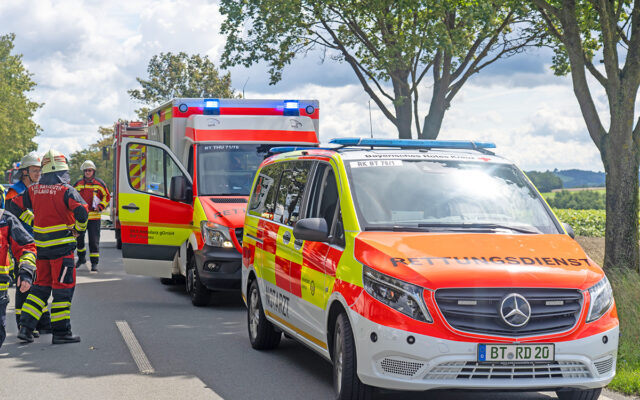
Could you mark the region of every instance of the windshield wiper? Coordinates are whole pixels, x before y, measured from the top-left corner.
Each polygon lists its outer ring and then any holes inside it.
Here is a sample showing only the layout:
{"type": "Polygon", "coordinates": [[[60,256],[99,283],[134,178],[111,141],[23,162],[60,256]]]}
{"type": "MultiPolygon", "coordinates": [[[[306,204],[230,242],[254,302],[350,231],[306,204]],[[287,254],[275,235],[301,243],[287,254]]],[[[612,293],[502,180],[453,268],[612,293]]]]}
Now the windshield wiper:
{"type": "Polygon", "coordinates": [[[426,227],[414,226],[368,226],[364,228],[364,231],[382,231],[405,232],[428,232],[432,230],[426,227]]]}
{"type": "Polygon", "coordinates": [[[422,223],[417,225],[418,227],[431,228],[460,229],[485,229],[489,230],[502,229],[506,229],[522,233],[533,234],[540,234],[541,232],[537,229],[532,227],[530,228],[524,227],[505,224],[487,223],[422,223]]]}

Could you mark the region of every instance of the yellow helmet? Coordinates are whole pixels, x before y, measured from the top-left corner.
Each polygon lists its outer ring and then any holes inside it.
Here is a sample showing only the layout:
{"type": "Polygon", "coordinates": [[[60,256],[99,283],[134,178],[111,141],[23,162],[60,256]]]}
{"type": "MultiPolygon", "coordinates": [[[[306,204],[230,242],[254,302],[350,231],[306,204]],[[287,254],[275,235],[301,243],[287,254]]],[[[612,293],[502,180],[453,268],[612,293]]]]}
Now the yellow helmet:
{"type": "Polygon", "coordinates": [[[42,161],[42,172],[43,174],[60,171],[69,170],[68,165],[65,156],[61,153],[55,150],[51,149],[43,156],[42,161]]]}

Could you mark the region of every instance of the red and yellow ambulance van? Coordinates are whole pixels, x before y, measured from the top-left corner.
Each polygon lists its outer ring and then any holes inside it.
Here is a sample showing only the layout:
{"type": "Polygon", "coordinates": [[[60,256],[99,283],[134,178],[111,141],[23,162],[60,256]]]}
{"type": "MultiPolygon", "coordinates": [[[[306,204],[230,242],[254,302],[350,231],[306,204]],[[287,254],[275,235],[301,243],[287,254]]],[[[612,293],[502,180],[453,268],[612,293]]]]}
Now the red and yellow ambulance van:
{"type": "Polygon", "coordinates": [[[317,100],[265,100],[176,98],[151,111],[147,123],[147,139],[122,137],[120,144],[117,203],[124,266],[127,273],[159,277],[166,283],[185,277],[187,291],[194,305],[208,304],[212,290],[238,290],[240,286],[242,229],[247,201],[255,172],[272,147],[284,144],[317,146],[319,109],[317,100]]]}
{"type": "Polygon", "coordinates": [[[333,362],[335,392],[338,399],[370,399],[375,388],[418,391],[433,389],[554,390],[562,400],[594,400],[615,374],[619,325],[611,287],[602,269],[591,260],[572,237],[572,230],[557,219],[530,181],[515,165],[487,150],[494,144],[477,142],[356,139],[333,139],[331,149],[273,149],[288,152],[270,157],[262,163],[255,178],[245,220],[243,246],[242,291],[248,310],[248,331],[252,347],[260,350],[278,346],[282,331],[333,362]]]}

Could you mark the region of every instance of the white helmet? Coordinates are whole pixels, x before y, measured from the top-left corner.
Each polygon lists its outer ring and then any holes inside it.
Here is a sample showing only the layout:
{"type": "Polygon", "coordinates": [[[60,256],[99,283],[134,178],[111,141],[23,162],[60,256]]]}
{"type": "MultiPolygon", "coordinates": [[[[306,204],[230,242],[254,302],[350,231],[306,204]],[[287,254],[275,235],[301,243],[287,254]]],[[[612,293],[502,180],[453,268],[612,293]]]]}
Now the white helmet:
{"type": "Polygon", "coordinates": [[[29,153],[22,158],[20,164],[19,169],[26,169],[31,166],[34,166],[41,167],[41,160],[38,156],[35,151],[29,153]]]}
{"type": "Polygon", "coordinates": [[[96,167],[94,163],[90,160],[86,160],[81,166],[81,170],[83,171],[89,169],[97,170],[96,169],[96,167]]]}

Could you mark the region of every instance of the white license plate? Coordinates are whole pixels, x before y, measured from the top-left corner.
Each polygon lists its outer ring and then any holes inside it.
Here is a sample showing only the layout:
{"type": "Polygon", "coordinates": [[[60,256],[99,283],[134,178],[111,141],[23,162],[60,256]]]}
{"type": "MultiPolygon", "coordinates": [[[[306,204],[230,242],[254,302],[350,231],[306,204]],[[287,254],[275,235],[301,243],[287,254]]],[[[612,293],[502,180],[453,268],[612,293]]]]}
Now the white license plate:
{"type": "Polygon", "coordinates": [[[522,361],[554,361],[555,357],[555,351],[554,344],[478,344],[478,362],[506,361],[513,362],[522,361]]]}

